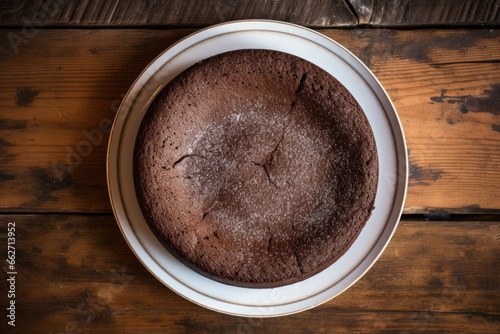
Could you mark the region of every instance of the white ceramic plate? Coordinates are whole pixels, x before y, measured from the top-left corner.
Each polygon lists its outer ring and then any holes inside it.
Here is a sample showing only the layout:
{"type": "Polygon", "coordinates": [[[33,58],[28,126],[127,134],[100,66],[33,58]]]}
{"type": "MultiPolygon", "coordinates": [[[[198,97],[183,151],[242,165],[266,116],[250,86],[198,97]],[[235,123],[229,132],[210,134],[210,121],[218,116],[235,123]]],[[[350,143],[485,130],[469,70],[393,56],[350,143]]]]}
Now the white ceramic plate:
{"type": "Polygon", "coordinates": [[[257,20],[246,20],[226,23],[203,29],[174,44],[160,55],[141,73],[124,98],[116,117],[109,141],[107,167],[109,192],[115,216],[125,238],[132,250],[147,269],[159,280],[175,292],[192,301],[207,308],[221,312],[240,316],[259,317],[279,316],[298,312],[314,307],[338,295],[354,283],[372,266],[383,251],[395,230],[403,207],[407,184],[407,158],[405,141],[398,117],[388,96],[373,74],[350,52],[334,41],[312,30],[288,23],[257,20]],[[209,279],[191,270],[174,258],[161,244],[150,230],[142,215],[135,194],[132,171],[132,159],[135,140],[139,125],[152,99],[167,82],[196,62],[214,55],[233,50],[254,48],[277,50],[301,57],[321,67],[340,81],[354,96],[366,114],[374,132],[379,158],[379,179],[374,211],[362,232],[348,251],[337,261],[325,270],[306,280],[287,286],[269,289],[253,289],[225,285],[209,279]]]}

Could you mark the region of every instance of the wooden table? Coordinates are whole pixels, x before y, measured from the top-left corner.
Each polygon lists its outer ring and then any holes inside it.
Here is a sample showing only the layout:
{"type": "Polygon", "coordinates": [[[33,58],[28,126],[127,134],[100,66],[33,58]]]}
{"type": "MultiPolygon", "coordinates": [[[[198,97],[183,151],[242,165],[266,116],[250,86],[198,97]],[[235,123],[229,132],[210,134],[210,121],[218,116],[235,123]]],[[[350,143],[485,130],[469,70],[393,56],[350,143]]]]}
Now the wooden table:
{"type": "Polygon", "coordinates": [[[452,3],[417,1],[409,3],[354,0],[280,3],[273,1],[151,1],[141,2],[52,0],[48,1],[4,1],[0,6],[0,261],[2,277],[0,332],[19,333],[323,333],[366,332],[401,333],[500,333],[500,38],[498,1],[459,1],[452,3]],[[368,65],[386,89],[399,113],[408,143],[410,170],[408,194],[402,221],[387,249],[372,269],[348,291],[317,308],[291,316],[266,319],[246,319],[215,313],[183,299],[157,281],[140,263],[124,241],[113,215],[107,193],[105,163],[109,126],[124,94],[144,67],[169,45],[205,25],[239,18],[271,18],[302,24],[314,28],[344,45],[368,65]],[[8,325],[11,305],[15,301],[15,327],[8,325]],[[8,246],[15,247],[15,261],[10,268],[8,246]]]}

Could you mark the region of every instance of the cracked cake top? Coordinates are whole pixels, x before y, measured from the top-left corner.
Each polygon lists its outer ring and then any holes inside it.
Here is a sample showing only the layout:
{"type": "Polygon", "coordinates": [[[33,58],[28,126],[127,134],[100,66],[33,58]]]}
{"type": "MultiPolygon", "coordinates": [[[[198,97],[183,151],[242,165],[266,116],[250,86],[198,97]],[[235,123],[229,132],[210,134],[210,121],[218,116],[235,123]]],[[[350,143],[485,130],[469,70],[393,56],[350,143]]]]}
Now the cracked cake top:
{"type": "Polygon", "coordinates": [[[228,284],[252,287],[275,287],[305,279],[329,266],[347,250],[360,232],[373,210],[378,178],[378,160],[373,134],[364,113],[350,93],[332,76],[315,65],[295,56],[271,50],[239,50],[218,55],[199,62],[175,78],[156,96],[143,119],[137,136],[134,157],[134,175],[137,197],[145,219],[161,241],[176,257],[199,273],[228,284]]]}

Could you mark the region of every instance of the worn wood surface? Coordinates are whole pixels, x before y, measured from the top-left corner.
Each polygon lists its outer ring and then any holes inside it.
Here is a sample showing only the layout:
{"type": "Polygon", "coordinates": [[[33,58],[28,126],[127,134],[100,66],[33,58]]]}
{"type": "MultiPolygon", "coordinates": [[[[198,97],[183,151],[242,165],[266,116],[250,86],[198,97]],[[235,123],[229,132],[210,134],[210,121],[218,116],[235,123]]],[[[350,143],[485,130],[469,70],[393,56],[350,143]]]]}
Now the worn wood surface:
{"type": "MultiPolygon", "coordinates": [[[[109,126],[121,99],[142,69],[163,50],[174,42],[194,31],[185,29],[149,30],[114,29],[110,30],[38,30],[30,38],[24,37],[22,29],[0,31],[0,198],[0,212],[110,212],[106,185],[105,164],[109,126]],[[10,43],[16,36],[27,40],[16,44],[10,43]]],[[[320,31],[350,49],[373,70],[393,100],[403,125],[410,155],[410,180],[405,213],[443,212],[448,213],[500,213],[500,58],[500,31],[492,29],[399,31],[395,30],[342,30],[326,29],[320,31]]]]}
{"type": "MultiPolygon", "coordinates": [[[[388,247],[373,268],[351,288],[336,298],[317,308],[295,315],[272,319],[247,319],[223,315],[203,309],[180,297],[158,282],[135,257],[123,239],[112,215],[47,215],[42,219],[40,215],[3,215],[0,224],[0,249],[5,250],[7,222],[16,222],[17,317],[15,333],[269,333],[277,330],[289,333],[341,333],[365,331],[385,333],[497,333],[500,329],[500,222],[436,222],[414,221],[402,222],[388,247]]],[[[8,272],[7,263],[3,260],[0,265],[3,273],[8,272]]],[[[5,298],[5,275],[1,298],[5,298]]],[[[0,321],[0,328],[6,328],[6,321],[0,321]]],[[[7,309],[2,307],[2,320],[7,309]]]]}
{"type": "Polygon", "coordinates": [[[5,0],[0,3],[0,25],[7,26],[43,27],[48,26],[71,26],[76,27],[91,26],[202,26],[226,21],[252,18],[281,20],[313,27],[330,27],[367,25],[372,26],[421,26],[425,25],[458,26],[473,26],[496,25],[500,24],[500,0],[494,0],[437,0],[325,0],[303,1],[247,0],[212,0],[208,1],[188,0],[159,0],[137,1],[102,0],[41,0],[35,1],[5,0]]]}
{"type": "Polygon", "coordinates": [[[498,0],[418,1],[337,0],[331,1],[258,1],[236,0],[191,1],[45,0],[31,1],[8,0],[0,2],[0,81],[0,246],[1,252],[0,333],[267,333],[271,332],[318,333],[378,332],[384,333],[500,333],[500,189],[500,37],[498,0]],[[342,295],[314,309],[299,314],[273,319],[246,319],[219,314],[194,305],[163,286],[137,260],[123,238],[110,209],[106,185],[105,162],[109,127],[124,94],[144,67],[164,49],[201,26],[241,18],[273,18],[315,27],[458,25],[477,27],[469,30],[397,30],[383,29],[319,30],[347,47],[371,68],[393,99],[404,128],[410,156],[410,183],[404,213],[433,213],[427,217],[451,219],[447,221],[402,221],[386,251],[365,276],[342,295]],[[8,296],[7,229],[9,221],[16,223],[16,328],[6,326],[8,296]],[[490,221],[469,221],[473,217],[490,221]],[[483,25],[493,28],[476,29],[483,25]]]}
{"type": "Polygon", "coordinates": [[[212,0],[208,1],[188,0],[159,0],[137,1],[102,0],[88,0],[84,1],[68,0],[16,1],[3,1],[0,5],[0,25],[9,26],[21,26],[25,25],[46,26],[68,25],[73,26],[173,26],[201,26],[233,20],[246,19],[275,19],[310,26],[354,26],[357,22],[356,17],[344,0],[293,1],[245,0],[212,0]]]}
{"type": "Polygon", "coordinates": [[[500,1],[496,0],[485,0],[481,1],[461,0],[456,1],[442,0],[418,0],[414,1],[400,0],[347,0],[349,3],[358,20],[359,25],[365,24],[371,26],[409,26],[413,27],[430,25],[435,26],[439,25],[454,26],[468,26],[475,25],[479,26],[490,25],[498,25],[500,22],[500,1]]]}

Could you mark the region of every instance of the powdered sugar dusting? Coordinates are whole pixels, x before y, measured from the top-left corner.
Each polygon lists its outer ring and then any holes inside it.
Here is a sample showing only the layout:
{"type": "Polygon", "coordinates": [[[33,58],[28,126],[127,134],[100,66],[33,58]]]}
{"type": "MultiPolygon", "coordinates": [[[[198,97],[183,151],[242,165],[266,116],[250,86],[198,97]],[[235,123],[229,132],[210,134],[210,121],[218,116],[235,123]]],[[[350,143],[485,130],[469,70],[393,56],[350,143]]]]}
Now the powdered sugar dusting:
{"type": "Polygon", "coordinates": [[[263,105],[255,102],[247,113],[235,113],[225,116],[218,122],[206,127],[186,150],[194,155],[184,160],[176,167],[183,176],[193,198],[202,205],[204,217],[200,217],[200,221],[209,218],[221,235],[238,239],[242,247],[247,246],[251,249],[256,249],[255,245],[280,232],[283,226],[290,225],[291,229],[295,227],[305,232],[323,227],[324,222],[332,217],[336,209],[335,197],[331,193],[336,188],[335,171],[342,167],[342,163],[347,157],[335,152],[334,143],[327,130],[317,129],[291,116],[284,119],[282,111],[259,110],[263,105]]]}

